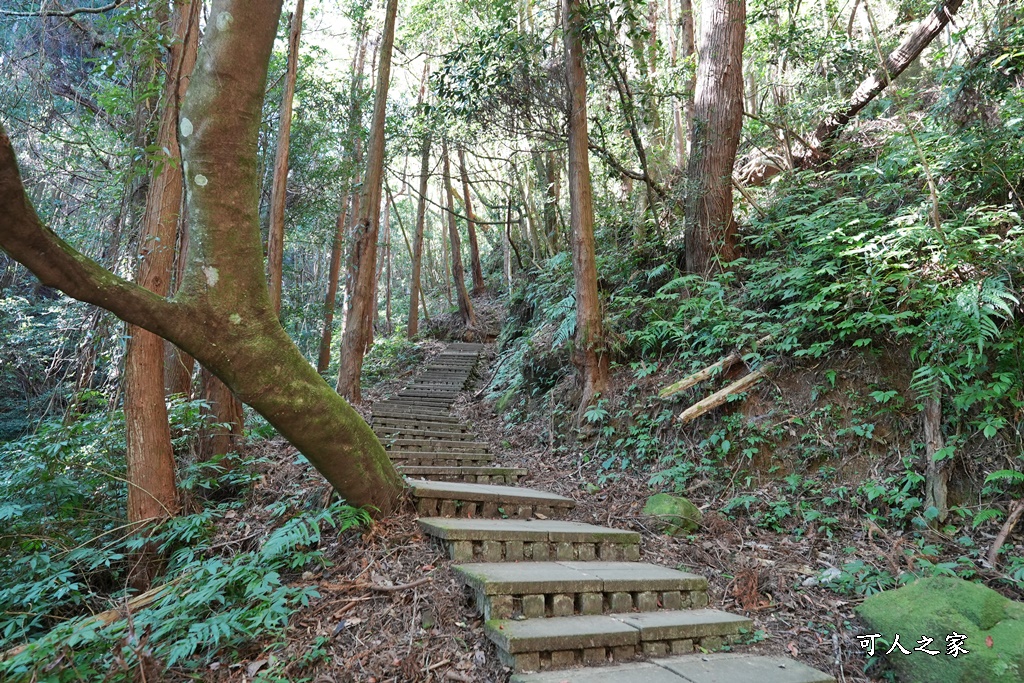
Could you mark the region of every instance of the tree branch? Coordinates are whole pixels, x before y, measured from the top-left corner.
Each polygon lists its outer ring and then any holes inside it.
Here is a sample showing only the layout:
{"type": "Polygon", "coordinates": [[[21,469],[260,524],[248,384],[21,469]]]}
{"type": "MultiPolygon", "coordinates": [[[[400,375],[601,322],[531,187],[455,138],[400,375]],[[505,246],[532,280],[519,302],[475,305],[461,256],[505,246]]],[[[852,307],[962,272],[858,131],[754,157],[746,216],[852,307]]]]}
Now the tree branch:
{"type": "Polygon", "coordinates": [[[102,14],[116,9],[128,3],[130,0],[116,0],[115,2],[99,7],[82,7],[69,10],[65,10],[53,11],[45,9],[45,4],[37,11],[22,11],[0,10],[0,15],[19,17],[56,17],[67,18],[82,14],[102,14]]]}
{"type": "Polygon", "coordinates": [[[60,290],[73,298],[105,308],[123,320],[165,337],[173,325],[182,318],[183,309],[170,301],[115,275],[78,251],[42,224],[25,192],[14,150],[4,127],[0,123],[0,248],[35,274],[43,284],[60,290]]]}

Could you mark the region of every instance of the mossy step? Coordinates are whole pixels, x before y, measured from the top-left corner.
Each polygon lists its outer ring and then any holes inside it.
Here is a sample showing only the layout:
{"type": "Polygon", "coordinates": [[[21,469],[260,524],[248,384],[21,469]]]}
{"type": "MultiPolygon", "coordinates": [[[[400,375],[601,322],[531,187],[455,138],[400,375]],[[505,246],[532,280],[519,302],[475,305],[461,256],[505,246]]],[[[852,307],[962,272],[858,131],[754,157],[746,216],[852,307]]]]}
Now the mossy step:
{"type": "Polygon", "coordinates": [[[386,418],[402,420],[427,421],[434,422],[445,422],[449,424],[461,424],[459,419],[451,416],[449,410],[439,411],[413,411],[403,408],[397,408],[378,405],[373,408],[373,420],[375,421],[379,418],[386,418]]]}
{"type": "Polygon", "coordinates": [[[567,668],[581,664],[594,664],[609,661],[626,661],[641,657],[659,657],[692,653],[699,648],[705,651],[716,650],[737,639],[741,631],[752,628],[751,619],[716,610],[697,609],[653,612],[579,616],[521,620],[491,620],[486,622],[485,633],[498,647],[501,660],[517,672],[567,668]]]}
{"type": "Polygon", "coordinates": [[[646,683],[782,683],[836,683],[834,678],[790,658],[775,656],[759,656],[736,653],[710,653],[704,654],[655,659],[651,661],[623,664],[593,669],[513,675],[509,683],[635,683],[640,680],[646,683]]]}
{"type": "Polygon", "coordinates": [[[704,577],[652,564],[631,562],[525,562],[516,564],[490,563],[463,564],[454,567],[464,584],[472,591],[477,608],[488,619],[562,617],[576,614],[587,615],[637,610],[643,612],[665,609],[675,610],[706,607],[708,582],[704,577]]]}
{"type": "Polygon", "coordinates": [[[463,481],[473,483],[515,485],[520,478],[527,476],[528,472],[525,468],[506,467],[474,466],[460,467],[405,465],[399,463],[398,468],[404,475],[435,481],[463,481]]]}
{"type": "Polygon", "coordinates": [[[536,516],[543,518],[559,517],[564,515],[575,506],[575,501],[560,495],[523,487],[459,482],[448,482],[406,479],[411,488],[413,497],[417,499],[417,510],[420,515],[431,517],[503,517],[524,519],[536,516]]]}
{"type": "Polygon", "coordinates": [[[487,466],[494,460],[493,454],[473,453],[443,452],[439,453],[422,451],[389,451],[388,456],[397,465],[424,466],[466,467],[487,466]]]}
{"type": "Polygon", "coordinates": [[[409,427],[398,427],[373,425],[373,429],[380,439],[393,438],[418,439],[423,440],[470,441],[478,439],[477,435],[471,432],[466,432],[447,430],[422,429],[409,427]]]}
{"type": "Polygon", "coordinates": [[[388,441],[388,446],[392,449],[399,451],[465,452],[488,453],[488,446],[485,442],[462,440],[453,440],[406,438],[399,438],[388,441]]]}
{"type": "Polygon", "coordinates": [[[478,519],[456,518],[422,518],[417,521],[425,533],[441,542],[451,558],[457,562],[589,561],[600,559],[604,561],[634,561],[639,559],[639,533],[574,522],[553,520],[478,519]]]}
{"type": "Polygon", "coordinates": [[[374,415],[372,423],[375,429],[393,430],[398,429],[408,429],[448,433],[453,434],[471,434],[471,428],[466,424],[455,422],[446,422],[426,420],[413,420],[401,418],[393,418],[374,415]]]}

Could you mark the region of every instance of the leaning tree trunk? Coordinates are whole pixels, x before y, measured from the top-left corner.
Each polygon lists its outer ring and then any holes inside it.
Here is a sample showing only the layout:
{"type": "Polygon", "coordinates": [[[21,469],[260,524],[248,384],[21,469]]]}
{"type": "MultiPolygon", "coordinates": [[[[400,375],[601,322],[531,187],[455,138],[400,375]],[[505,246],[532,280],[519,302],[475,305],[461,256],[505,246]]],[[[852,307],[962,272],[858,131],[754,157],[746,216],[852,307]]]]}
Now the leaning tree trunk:
{"type": "MultiPolygon", "coordinates": [[[[164,368],[164,341],[159,336],[131,324],[125,356],[124,399],[128,493],[128,522],[133,525],[141,525],[174,516],[178,510],[175,463],[165,399],[164,368]]],[[[147,198],[139,244],[139,257],[136,284],[162,296],[168,295],[174,261],[174,247],[182,199],[183,186],[177,133],[178,106],[196,60],[201,2],[185,0],[175,3],[170,23],[171,44],[163,93],[162,110],[156,148],[163,151],[160,163],[156,164],[147,198]]],[[[152,554],[147,552],[134,566],[132,584],[144,590],[149,587],[155,567],[152,554]]]]}
{"type": "Polygon", "coordinates": [[[581,15],[581,0],[563,0],[564,36],[568,92],[568,171],[572,252],[576,302],[576,335],[573,359],[580,371],[583,381],[583,393],[576,421],[608,386],[608,357],[606,352],[601,308],[598,291],[594,231],[594,215],[588,149],[587,109],[586,102],[587,87],[582,39],[584,19],[581,15]]]}
{"type": "Polygon", "coordinates": [[[861,83],[844,106],[830,113],[824,118],[808,141],[812,147],[804,161],[818,163],[828,157],[828,144],[842,128],[882,91],[894,79],[906,70],[931,42],[950,22],[952,16],[956,14],[964,0],[947,0],[938,4],[926,18],[918,24],[893,52],[888,55],[876,71],[861,83]]]}
{"type": "Polygon", "coordinates": [[[382,514],[394,510],[403,496],[403,483],[373,432],[354,409],[326,384],[284,331],[271,304],[264,269],[259,220],[258,136],[269,62],[280,12],[279,0],[214,0],[195,71],[183,104],[179,125],[192,245],[183,283],[173,302],[124,280],[79,253],[41,223],[25,193],[14,151],[5,130],[0,125],[0,247],[33,271],[45,285],[54,287],[75,298],[106,308],[122,319],[172,341],[217,375],[241,400],[255,409],[303,454],[351,504],[375,506],[382,514]]]}
{"type": "Polygon", "coordinates": [[[337,390],[356,404],[361,401],[360,384],[362,362],[371,332],[372,324],[371,307],[374,301],[376,266],[377,238],[380,215],[385,145],[385,117],[397,7],[397,0],[388,0],[378,69],[366,173],[364,177],[360,212],[353,229],[352,246],[353,250],[352,261],[356,267],[356,274],[342,342],[337,390]]]}
{"type": "Polygon", "coordinates": [[[474,310],[465,285],[465,276],[461,253],[461,242],[457,228],[455,215],[453,194],[451,182],[449,158],[447,144],[442,142],[442,156],[443,176],[448,210],[447,212],[450,244],[451,248],[451,277],[456,290],[460,315],[465,327],[470,334],[476,334],[476,320],[474,310]]]}
{"type": "Polygon", "coordinates": [[[478,244],[476,228],[476,220],[473,210],[470,195],[470,187],[464,153],[461,148],[457,151],[464,198],[464,205],[466,213],[467,230],[470,250],[472,280],[473,284],[473,294],[478,295],[486,292],[486,287],[482,273],[482,268],[478,244]]]}
{"type": "Polygon", "coordinates": [[[745,33],[745,0],[705,0],[702,21],[702,47],[698,66],[694,107],[694,122],[687,171],[687,192],[685,204],[685,246],[687,272],[706,275],[721,270],[722,264],[735,259],[737,235],[733,211],[732,173],[742,122],[743,93],[742,56],[745,33]]]}
{"type": "Polygon", "coordinates": [[[285,205],[289,164],[290,133],[294,93],[296,84],[298,55],[302,25],[304,0],[297,0],[296,10],[289,18],[289,46],[287,67],[280,110],[278,136],[272,179],[272,188],[269,212],[270,217],[267,254],[269,287],[271,302],[277,312],[280,316],[283,279],[283,256],[285,205]]]}

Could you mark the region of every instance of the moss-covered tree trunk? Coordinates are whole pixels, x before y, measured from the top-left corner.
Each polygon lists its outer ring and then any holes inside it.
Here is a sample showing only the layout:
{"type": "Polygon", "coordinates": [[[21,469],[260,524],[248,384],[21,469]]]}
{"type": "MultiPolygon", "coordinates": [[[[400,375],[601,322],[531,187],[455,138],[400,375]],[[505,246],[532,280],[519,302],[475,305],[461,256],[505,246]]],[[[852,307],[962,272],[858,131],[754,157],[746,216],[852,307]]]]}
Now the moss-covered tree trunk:
{"type": "Polygon", "coordinates": [[[285,333],[271,304],[264,270],[258,211],[257,143],[268,65],[281,7],[280,0],[214,0],[193,78],[183,104],[179,126],[191,235],[189,257],[182,285],[172,301],[118,277],[78,252],[42,224],[25,194],[11,141],[0,126],[0,247],[35,273],[42,282],[81,300],[106,308],[122,319],[166,338],[192,355],[290,440],[348,501],[357,505],[372,505],[386,513],[396,507],[403,495],[402,481],[367,423],[321,378],[285,333]]]}

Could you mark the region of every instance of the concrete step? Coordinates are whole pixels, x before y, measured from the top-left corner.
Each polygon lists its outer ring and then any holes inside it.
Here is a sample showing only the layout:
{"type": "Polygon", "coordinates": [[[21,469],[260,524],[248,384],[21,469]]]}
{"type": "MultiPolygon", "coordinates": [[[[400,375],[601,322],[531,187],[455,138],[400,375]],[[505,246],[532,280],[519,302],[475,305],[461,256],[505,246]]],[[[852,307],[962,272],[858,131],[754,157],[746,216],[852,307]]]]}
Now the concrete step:
{"type": "Polygon", "coordinates": [[[537,618],[636,611],[647,612],[662,609],[674,610],[706,607],[708,603],[708,582],[704,577],[652,564],[632,562],[525,562],[516,564],[494,563],[478,563],[458,565],[453,568],[472,593],[478,610],[488,619],[537,618]]]}
{"type": "Polygon", "coordinates": [[[523,519],[534,517],[547,518],[564,517],[576,504],[572,499],[552,493],[522,487],[460,482],[448,482],[408,479],[413,497],[417,499],[417,514],[428,517],[476,517],[493,518],[497,517],[523,519]]]}
{"type": "Polygon", "coordinates": [[[485,442],[462,440],[443,440],[439,439],[429,440],[414,438],[397,438],[388,440],[386,446],[397,451],[412,451],[489,453],[488,446],[485,442]]]}
{"type": "Polygon", "coordinates": [[[486,622],[485,631],[488,638],[498,646],[500,660],[518,672],[569,668],[580,664],[591,665],[612,661],[621,662],[643,657],[660,657],[693,653],[698,648],[705,651],[717,650],[738,639],[741,631],[752,628],[751,619],[716,610],[687,610],[580,616],[519,620],[493,620],[486,622]]]}
{"type": "Polygon", "coordinates": [[[399,464],[398,468],[405,475],[421,479],[436,481],[460,481],[484,484],[515,485],[522,478],[528,475],[528,471],[524,468],[479,466],[481,467],[457,467],[403,465],[399,464]]]}
{"type": "Polygon", "coordinates": [[[774,656],[758,656],[729,652],[654,659],[649,662],[624,664],[594,669],[528,674],[514,674],[509,683],[635,683],[639,681],[649,683],[836,683],[834,678],[790,658],[774,656]]]}
{"type": "Polygon", "coordinates": [[[432,452],[421,451],[388,451],[388,456],[396,465],[425,466],[468,467],[487,466],[495,460],[493,454],[485,453],[432,452]]]}
{"type": "Polygon", "coordinates": [[[511,562],[534,561],[592,561],[598,559],[605,561],[636,561],[639,557],[639,533],[574,522],[551,520],[475,519],[455,518],[421,518],[417,521],[425,533],[443,544],[451,558],[457,562],[511,562]]]}
{"type": "Polygon", "coordinates": [[[374,425],[373,429],[380,439],[391,438],[418,439],[426,441],[434,440],[457,441],[470,441],[478,438],[475,434],[468,432],[462,432],[447,430],[433,430],[404,427],[380,426],[374,425]]]}

